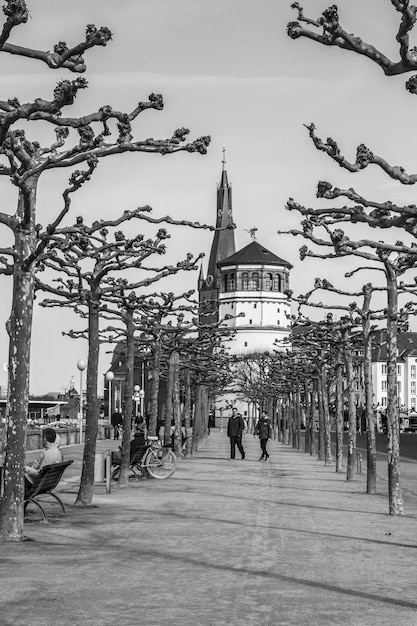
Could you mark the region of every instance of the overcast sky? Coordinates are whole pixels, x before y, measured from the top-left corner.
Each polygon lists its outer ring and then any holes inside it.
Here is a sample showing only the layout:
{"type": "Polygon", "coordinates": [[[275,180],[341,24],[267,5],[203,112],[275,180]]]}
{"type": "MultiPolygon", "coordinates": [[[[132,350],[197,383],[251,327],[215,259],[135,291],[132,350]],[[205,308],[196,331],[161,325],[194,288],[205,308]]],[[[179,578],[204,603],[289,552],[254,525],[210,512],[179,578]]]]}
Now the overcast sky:
{"type": "MultiPolygon", "coordinates": [[[[117,0],[27,0],[32,19],[14,30],[11,42],[48,50],[60,39],[73,45],[83,38],[85,24],[110,27],[114,39],[106,48],[97,48],[86,54],[89,89],[80,92],[72,113],[86,114],[105,104],[128,112],[152,92],[164,94],[165,111],[143,113],[135,127],[135,139],[169,137],[177,127],[189,127],[192,139],[204,134],[212,137],[208,155],[181,154],[168,156],[131,154],[103,159],[91,182],[74,197],[70,222],[80,213],[90,220],[114,216],[140,205],[151,204],[155,216],[167,215],[214,224],[216,208],[216,187],[221,175],[222,145],[226,146],[227,173],[233,188],[233,213],[237,228],[235,236],[238,249],[250,243],[249,228],[257,227],[257,241],[293,264],[291,286],[297,294],[311,288],[316,275],[342,283],[344,272],[352,266],[350,261],[328,264],[299,260],[298,250],[304,241],[288,236],[277,236],[277,230],[299,226],[299,217],[284,210],[289,196],[306,205],[317,206],[314,189],[320,179],[341,187],[351,187],[374,200],[391,200],[406,204],[416,202],[416,191],[393,182],[373,167],[353,177],[313,148],[303,124],[315,122],[319,136],[336,139],[346,156],[354,161],[357,144],[363,143],[393,164],[402,164],[410,174],[417,169],[411,132],[417,100],[404,90],[405,76],[386,78],[380,69],[365,58],[334,48],[326,48],[304,39],[293,41],[286,35],[286,24],[297,17],[287,0],[117,0]]],[[[87,358],[87,343],[62,337],[60,332],[82,327],[73,315],[35,308],[32,350],[31,393],[44,393],[68,388],[73,375],[78,388],[77,360],[87,358]]],[[[389,0],[341,0],[338,4],[343,27],[379,47],[391,57],[398,58],[395,36],[399,18],[389,0]]],[[[42,63],[0,53],[1,100],[17,96],[23,102],[39,97],[49,99],[58,79],[74,77],[73,73],[49,71],[42,63]]],[[[45,225],[55,216],[70,172],[47,173],[40,184],[37,221],[45,225]]],[[[205,270],[212,239],[211,233],[172,228],[167,261],[181,260],[187,252],[206,252],[205,270]]],[[[7,362],[8,343],[4,325],[10,310],[11,280],[1,279],[0,334],[1,362],[7,362]]],[[[14,212],[16,193],[5,178],[0,181],[4,206],[14,212]]],[[[324,0],[306,0],[306,14],[316,18],[328,6],[324,0]]],[[[197,273],[183,275],[180,282],[182,290],[196,287],[197,273]]],[[[104,374],[111,361],[103,348],[99,374],[104,374]]],[[[6,386],[6,374],[1,371],[0,384],[6,386]]],[[[11,243],[5,231],[0,241],[11,243]]],[[[360,285],[372,279],[362,275],[360,285]]],[[[160,289],[171,290],[168,283],[160,289]]]]}

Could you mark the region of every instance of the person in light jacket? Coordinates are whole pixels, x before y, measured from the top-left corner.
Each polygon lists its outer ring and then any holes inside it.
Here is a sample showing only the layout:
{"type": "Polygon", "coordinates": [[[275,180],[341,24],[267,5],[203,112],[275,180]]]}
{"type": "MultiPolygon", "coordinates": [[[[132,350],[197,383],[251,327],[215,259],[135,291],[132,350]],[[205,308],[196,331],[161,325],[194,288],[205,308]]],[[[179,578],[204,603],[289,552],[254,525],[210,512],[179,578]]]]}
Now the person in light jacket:
{"type": "Polygon", "coordinates": [[[45,466],[63,462],[63,456],[61,451],[58,446],[59,442],[59,437],[53,428],[45,428],[43,432],[43,445],[45,449],[35,461],[30,465],[25,466],[25,476],[32,484],[34,480],[45,466]]]}
{"type": "Polygon", "coordinates": [[[269,459],[269,455],[267,451],[267,445],[268,439],[270,439],[272,435],[272,429],[271,424],[266,411],[262,411],[261,416],[256,425],[255,429],[254,436],[258,435],[259,436],[262,453],[261,458],[260,456],[259,461],[266,461],[269,459]]]}

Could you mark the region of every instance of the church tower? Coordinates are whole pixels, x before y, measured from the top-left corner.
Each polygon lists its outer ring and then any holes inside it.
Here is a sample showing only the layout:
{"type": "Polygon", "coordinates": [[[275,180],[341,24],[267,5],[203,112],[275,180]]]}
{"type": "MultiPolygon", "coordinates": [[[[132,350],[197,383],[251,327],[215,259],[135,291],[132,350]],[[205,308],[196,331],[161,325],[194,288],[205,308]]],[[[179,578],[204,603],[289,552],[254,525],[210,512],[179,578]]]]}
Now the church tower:
{"type": "Polygon", "coordinates": [[[217,188],[217,202],[216,229],[213,240],[208,265],[207,276],[205,277],[201,267],[198,283],[199,299],[201,306],[201,312],[205,314],[204,323],[216,323],[219,319],[219,315],[218,306],[221,283],[220,273],[217,264],[221,261],[235,253],[234,225],[232,211],[232,190],[229,184],[226,170],[225,151],[223,147],[222,171],[220,183],[217,188]]]}

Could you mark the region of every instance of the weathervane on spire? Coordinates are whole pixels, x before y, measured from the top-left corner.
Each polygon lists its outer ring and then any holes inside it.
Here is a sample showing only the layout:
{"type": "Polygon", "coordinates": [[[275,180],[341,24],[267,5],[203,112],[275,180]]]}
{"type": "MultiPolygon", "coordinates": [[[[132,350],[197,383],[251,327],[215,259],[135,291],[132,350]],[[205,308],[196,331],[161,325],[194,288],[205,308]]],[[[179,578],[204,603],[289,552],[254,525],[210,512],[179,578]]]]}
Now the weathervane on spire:
{"type": "Polygon", "coordinates": [[[250,235],[252,240],[255,241],[256,241],[256,231],[259,230],[255,227],[250,228],[252,229],[245,229],[245,232],[248,232],[250,235]]]}

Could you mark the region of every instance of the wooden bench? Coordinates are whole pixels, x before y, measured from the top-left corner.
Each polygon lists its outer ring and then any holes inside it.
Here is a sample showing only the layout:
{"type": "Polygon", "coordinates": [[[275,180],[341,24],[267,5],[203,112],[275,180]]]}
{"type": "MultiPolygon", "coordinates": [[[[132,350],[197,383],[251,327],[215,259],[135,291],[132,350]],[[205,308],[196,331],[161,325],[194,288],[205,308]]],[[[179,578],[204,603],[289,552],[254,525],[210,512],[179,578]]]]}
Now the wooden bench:
{"type": "Polygon", "coordinates": [[[62,515],[65,515],[65,507],[61,500],[53,491],[59,483],[65,470],[74,461],[70,460],[68,461],[45,466],[35,478],[33,484],[25,477],[25,489],[24,512],[30,503],[34,504],[39,508],[42,513],[44,522],[48,523],[48,518],[44,508],[40,502],[42,496],[50,496],[58,502],[62,511],[62,515]]]}

